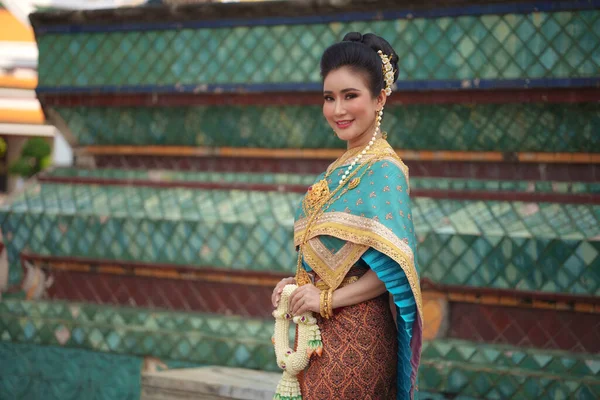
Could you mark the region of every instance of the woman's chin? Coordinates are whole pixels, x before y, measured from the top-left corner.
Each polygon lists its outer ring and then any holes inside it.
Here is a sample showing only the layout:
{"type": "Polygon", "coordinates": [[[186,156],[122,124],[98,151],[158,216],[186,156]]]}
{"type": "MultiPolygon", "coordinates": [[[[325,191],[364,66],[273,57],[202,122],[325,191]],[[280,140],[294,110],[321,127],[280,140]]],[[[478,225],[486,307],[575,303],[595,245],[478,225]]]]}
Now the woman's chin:
{"type": "Polygon", "coordinates": [[[336,134],[340,140],[347,141],[349,141],[353,139],[357,136],[354,132],[338,131],[340,130],[336,131],[336,134]]]}

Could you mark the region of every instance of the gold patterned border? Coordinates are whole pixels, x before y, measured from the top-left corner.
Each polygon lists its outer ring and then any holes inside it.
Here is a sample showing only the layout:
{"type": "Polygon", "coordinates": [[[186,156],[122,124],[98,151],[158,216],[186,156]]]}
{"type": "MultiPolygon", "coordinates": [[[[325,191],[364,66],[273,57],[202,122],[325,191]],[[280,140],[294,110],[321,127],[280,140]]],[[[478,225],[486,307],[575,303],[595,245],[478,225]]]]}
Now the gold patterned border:
{"type": "Polygon", "coordinates": [[[301,237],[300,233],[305,231],[308,223],[309,218],[305,217],[303,217],[303,218],[296,220],[294,224],[294,245],[297,246],[300,244],[302,235],[301,237]]]}
{"type": "Polygon", "coordinates": [[[319,238],[315,237],[302,246],[302,253],[306,262],[332,290],[337,289],[342,282],[350,268],[355,265],[362,255],[368,250],[368,246],[351,242],[347,242],[338,252],[334,254],[324,246],[319,238]]]}
{"type": "MultiPolygon", "coordinates": [[[[371,219],[340,212],[332,212],[324,215],[310,228],[309,239],[321,235],[328,235],[344,240],[374,248],[390,257],[400,265],[406,276],[416,301],[420,318],[423,318],[421,289],[419,280],[414,263],[414,253],[408,244],[398,238],[391,230],[380,223],[371,219]]],[[[306,227],[306,221],[299,220],[295,226],[294,238],[296,245],[300,245],[300,238],[304,236],[304,231],[306,227]]],[[[316,260],[308,260],[309,254],[306,260],[309,265],[316,260]]]]}
{"type": "MultiPolygon", "coordinates": [[[[313,224],[306,239],[311,239],[319,235],[318,229],[329,223],[335,223],[350,227],[360,231],[364,235],[369,235],[378,236],[388,241],[391,245],[396,247],[405,253],[413,265],[414,263],[414,255],[412,250],[409,245],[397,237],[392,230],[388,228],[381,223],[369,218],[354,215],[343,212],[327,212],[320,217],[313,224]]],[[[304,218],[297,221],[294,227],[294,246],[300,245],[301,239],[304,235],[308,219],[304,218]]]]}
{"type": "Polygon", "coordinates": [[[351,242],[346,242],[343,247],[336,252],[330,251],[321,241],[318,237],[316,237],[308,241],[307,245],[326,263],[330,269],[335,270],[339,268],[343,264],[344,260],[348,259],[352,254],[356,252],[356,247],[364,247],[351,242]]]}

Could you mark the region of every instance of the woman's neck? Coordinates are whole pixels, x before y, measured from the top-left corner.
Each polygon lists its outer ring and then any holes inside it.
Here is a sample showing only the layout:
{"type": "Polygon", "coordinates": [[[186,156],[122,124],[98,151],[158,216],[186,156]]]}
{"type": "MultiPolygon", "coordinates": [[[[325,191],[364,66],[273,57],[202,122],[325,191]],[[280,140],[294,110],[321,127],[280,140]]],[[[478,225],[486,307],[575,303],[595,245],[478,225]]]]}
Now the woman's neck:
{"type": "MultiPolygon", "coordinates": [[[[359,136],[353,140],[348,140],[347,145],[347,150],[354,149],[358,147],[366,147],[369,142],[372,138],[375,130],[375,121],[368,129],[359,136]]],[[[376,137],[378,138],[381,136],[379,135],[376,137]]]]}

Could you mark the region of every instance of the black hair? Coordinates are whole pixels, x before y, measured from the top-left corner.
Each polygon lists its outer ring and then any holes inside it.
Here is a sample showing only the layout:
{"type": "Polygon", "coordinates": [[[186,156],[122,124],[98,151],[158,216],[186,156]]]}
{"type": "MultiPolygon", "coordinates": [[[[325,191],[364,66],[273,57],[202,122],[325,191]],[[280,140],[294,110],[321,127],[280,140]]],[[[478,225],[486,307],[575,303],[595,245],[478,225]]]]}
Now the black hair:
{"type": "Polygon", "coordinates": [[[342,67],[348,67],[355,72],[364,74],[367,79],[369,89],[374,97],[378,96],[382,89],[385,89],[385,83],[382,68],[382,61],[377,52],[380,50],[389,57],[392,66],[394,70],[394,83],[398,77],[398,56],[390,44],[384,39],[372,33],[363,34],[356,32],[352,32],[345,35],[342,41],[327,48],[322,55],[320,66],[322,80],[332,71],[342,67]]]}

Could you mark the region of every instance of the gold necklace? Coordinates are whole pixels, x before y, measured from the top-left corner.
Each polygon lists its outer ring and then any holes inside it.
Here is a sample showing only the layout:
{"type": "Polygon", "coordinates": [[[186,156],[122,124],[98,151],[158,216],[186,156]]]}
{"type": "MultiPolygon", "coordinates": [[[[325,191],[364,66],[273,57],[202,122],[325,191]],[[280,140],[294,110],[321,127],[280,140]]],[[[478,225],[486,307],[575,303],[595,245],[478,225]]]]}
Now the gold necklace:
{"type": "MultiPolygon", "coordinates": [[[[366,147],[361,152],[360,148],[349,150],[331,165],[326,172],[324,178],[308,188],[308,192],[303,201],[303,208],[307,217],[322,205],[324,199],[328,198],[330,194],[329,186],[327,179],[337,168],[341,166],[353,157],[355,157],[343,175],[339,182],[338,188],[343,186],[349,181],[349,189],[354,189],[360,182],[360,178],[350,179],[355,174],[351,171],[356,165],[378,141],[374,136],[366,147]]],[[[364,164],[359,164],[355,170],[357,170],[364,164]]]]}

